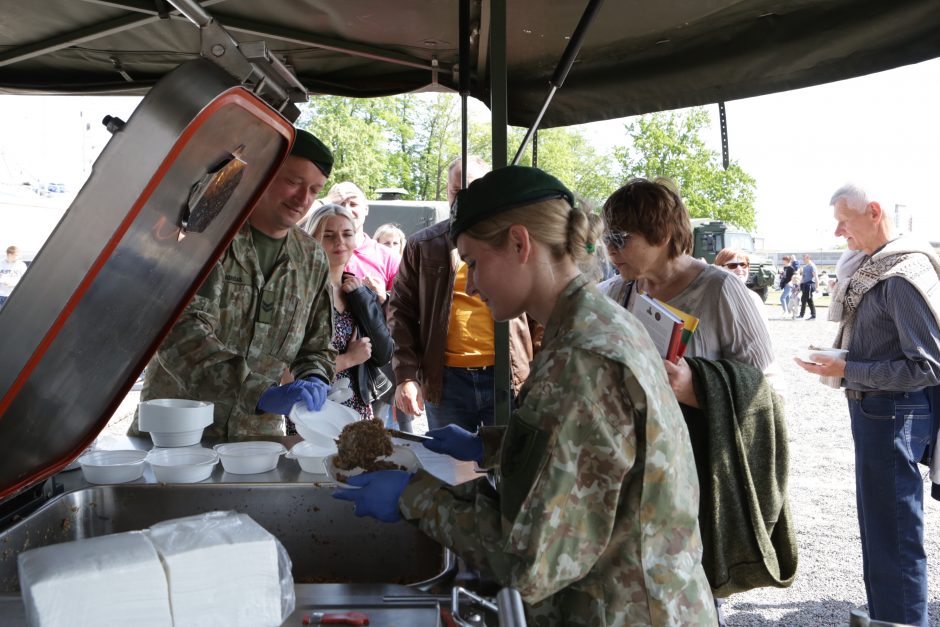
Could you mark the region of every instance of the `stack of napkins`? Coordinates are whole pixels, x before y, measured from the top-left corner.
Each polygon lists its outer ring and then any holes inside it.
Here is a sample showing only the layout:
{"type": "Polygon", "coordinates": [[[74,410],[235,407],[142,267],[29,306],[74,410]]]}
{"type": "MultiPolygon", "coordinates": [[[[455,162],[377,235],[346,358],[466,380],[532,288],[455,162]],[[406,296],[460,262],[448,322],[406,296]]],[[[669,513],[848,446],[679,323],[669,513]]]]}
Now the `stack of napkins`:
{"type": "Polygon", "coordinates": [[[21,553],[18,557],[19,579],[30,626],[100,627],[109,625],[174,626],[277,627],[293,611],[295,602],[288,555],[279,569],[279,551],[283,551],[276,538],[246,515],[233,512],[210,513],[158,523],[148,530],[117,534],[42,547],[21,553]]]}
{"type": "Polygon", "coordinates": [[[164,565],[175,627],[217,625],[255,627],[282,624],[281,586],[278,565],[277,539],[246,515],[229,512],[213,512],[208,514],[159,523],[146,532],[156,548],[164,565]]]}
{"type": "Polygon", "coordinates": [[[141,532],[128,532],[79,541],[46,546],[21,553],[18,557],[19,580],[30,626],[57,626],[150,625],[164,627],[172,624],[166,576],[159,557],[150,540],[141,532]]]}

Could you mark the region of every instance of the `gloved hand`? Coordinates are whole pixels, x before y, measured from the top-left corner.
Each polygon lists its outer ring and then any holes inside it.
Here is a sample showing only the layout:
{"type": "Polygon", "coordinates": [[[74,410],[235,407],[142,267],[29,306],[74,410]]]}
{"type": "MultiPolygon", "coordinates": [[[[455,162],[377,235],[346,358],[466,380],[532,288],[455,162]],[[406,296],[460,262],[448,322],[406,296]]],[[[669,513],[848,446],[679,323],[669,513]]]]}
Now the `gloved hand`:
{"type": "Polygon", "coordinates": [[[483,444],[481,438],[454,424],[450,424],[441,428],[430,430],[426,435],[434,438],[433,440],[423,441],[423,445],[431,451],[448,455],[462,461],[472,461],[481,462],[483,457],[483,444]]]}
{"type": "Polygon", "coordinates": [[[262,394],[258,402],[258,409],[264,412],[288,415],[295,403],[304,402],[309,411],[320,411],[325,401],[329,388],[325,383],[316,378],[296,380],[288,384],[271,387],[262,394]]]}
{"type": "Polygon", "coordinates": [[[352,501],[355,505],[355,514],[360,517],[371,516],[385,522],[398,522],[401,518],[398,504],[401,494],[414,474],[399,470],[374,471],[347,478],[346,483],[357,488],[342,489],[334,491],[332,496],[338,499],[352,501]]]}

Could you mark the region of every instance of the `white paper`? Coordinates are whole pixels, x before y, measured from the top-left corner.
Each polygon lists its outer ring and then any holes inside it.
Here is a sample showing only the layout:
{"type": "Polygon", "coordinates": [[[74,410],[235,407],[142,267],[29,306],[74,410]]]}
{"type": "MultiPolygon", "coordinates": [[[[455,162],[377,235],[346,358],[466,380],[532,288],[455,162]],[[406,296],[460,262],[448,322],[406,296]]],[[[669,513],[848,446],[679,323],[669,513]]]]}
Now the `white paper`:
{"type": "Polygon", "coordinates": [[[159,523],[146,532],[159,553],[165,568],[174,623],[175,627],[197,626],[256,627],[281,625],[281,590],[276,539],[247,515],[230,512],[213,512],[208,514],[159,523]]]}
{"type": "Polygon", "coordinates": [[[143,533],[136,531],[46,546],[21,553],[18,557],[19,578],[29,626],[101,627],[105,625],[166,626],[172,624],[168,592],[164,570],[154,546],[143,533]]]}

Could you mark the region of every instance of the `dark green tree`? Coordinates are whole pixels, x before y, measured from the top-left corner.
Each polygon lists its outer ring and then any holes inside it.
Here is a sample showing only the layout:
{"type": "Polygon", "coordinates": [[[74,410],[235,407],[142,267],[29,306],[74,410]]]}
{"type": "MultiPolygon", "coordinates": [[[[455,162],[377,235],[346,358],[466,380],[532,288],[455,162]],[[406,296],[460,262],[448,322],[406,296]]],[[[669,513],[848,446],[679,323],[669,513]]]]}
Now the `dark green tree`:
{"type": "Polygon", "coordinates": [[[749,230],[755,229],[755,197],[756,181],[735,162],[731,162],[727,170],[722,167],[720,154],[706,145],[701,136],[703,130],[711,126],[708,112],[701,107],[687,110],[655,113],[642,116],[625,125],[633,144],[616,148],[614,152],[625,178],[636,176],[650,178],[666,175],[676,183],[692,217],[705,217],[723,220],[749,230]]]}

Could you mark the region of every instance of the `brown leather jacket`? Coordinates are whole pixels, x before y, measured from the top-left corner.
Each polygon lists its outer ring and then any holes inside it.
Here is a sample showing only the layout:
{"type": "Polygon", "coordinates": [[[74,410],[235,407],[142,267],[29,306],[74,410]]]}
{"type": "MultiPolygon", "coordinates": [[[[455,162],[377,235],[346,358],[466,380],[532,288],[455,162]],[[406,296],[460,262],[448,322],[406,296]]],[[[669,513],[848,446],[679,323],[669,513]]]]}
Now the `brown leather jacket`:
{"type": "MultiPolygon", "coordinates": [[[[408,238],[389,303],[389,326],[396,346],[392,362],[397,384],[414,379],[421,384],[424,399],[433,403],[441,402],[444,359],[454,284],[459,257],[448,237],[449,221],[446,220],[417,232],[408,238]]],[[[510,321],[510,353],[513,391],[517,393],[528,375],[533,351],[527,320],[524,315],[510,321]]]]}

